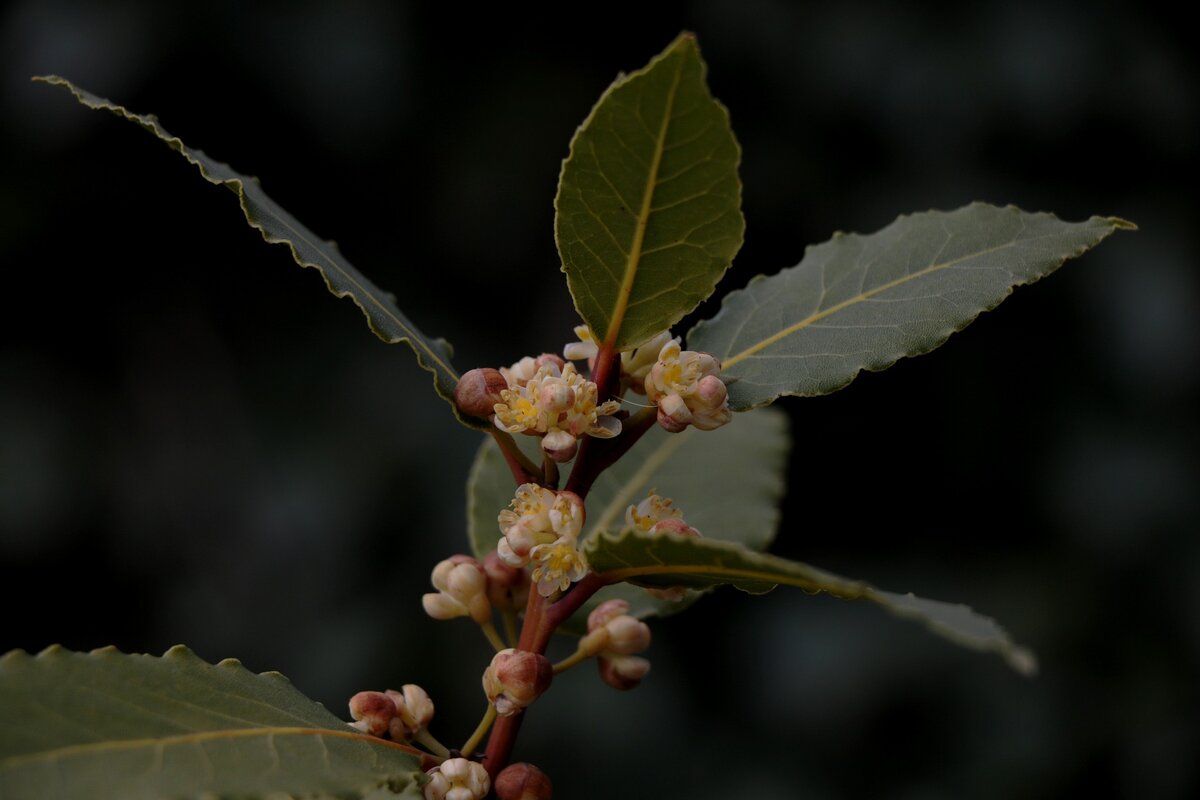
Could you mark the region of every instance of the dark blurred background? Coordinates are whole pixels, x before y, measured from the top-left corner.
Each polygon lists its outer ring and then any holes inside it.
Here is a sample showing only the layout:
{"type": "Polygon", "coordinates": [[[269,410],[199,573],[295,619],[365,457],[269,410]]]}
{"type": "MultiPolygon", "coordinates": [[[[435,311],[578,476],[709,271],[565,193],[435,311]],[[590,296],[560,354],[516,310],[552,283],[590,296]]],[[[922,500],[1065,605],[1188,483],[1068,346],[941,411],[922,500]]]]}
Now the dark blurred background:
{"type": "Polygon", "coordinates": [[[617,696],[588,667],[566,674],[526,722],[517,755],[546,767],[563,797],[818,798],[1195,797],[1200,746],[1200,449],[1200,282],[1195,181],[1200,120],[1194,27],[1182,18],[1110,3],[788,4],[780,0],[578,4],[537,14],[519,4],[146,2],[25,2],[0,11],[0,609],[0,649],[105,646],[155,653],[183,641],[209,661],[237,655],[253,670],[277,669],[340,714],[353,691],[420,682],[439,704],[435,734],[460,742],[484,708],[478,680],[489,650],[468,623],[433,623],[419,609],[433,562],[465,547],[463,483],[479,436],[457,426],[406,349],[381,345],[355,309],[244,224],[234,199],[144,132],[28,78],[54,72],[161,121],[189,144],[262,179],[268,192],[389,291],[425,332],[452,340],[460,370],[562,347],[575,321],[554,248],[552,196],[570,136],[617,71],[640,67],[685,28],[695,31],[744,151],[746,243],[720,291],[798,262],[805,247],[839,229],[872,232],[904,212],[989,200],[1076,219],[1117,214],[1140,224],[981,318],[935,353],[862,378],[834,396],[780,403],[792,414],[796,448],[777,552],[891,589],[967,603],[998,619],[1041,656],[1042,674],[1025,681],[993,657],[960,650],[875,608],[782,589],[764,598],[719,591],[685,615],[654,624],[653,672],[638,691],[617,696]]]}

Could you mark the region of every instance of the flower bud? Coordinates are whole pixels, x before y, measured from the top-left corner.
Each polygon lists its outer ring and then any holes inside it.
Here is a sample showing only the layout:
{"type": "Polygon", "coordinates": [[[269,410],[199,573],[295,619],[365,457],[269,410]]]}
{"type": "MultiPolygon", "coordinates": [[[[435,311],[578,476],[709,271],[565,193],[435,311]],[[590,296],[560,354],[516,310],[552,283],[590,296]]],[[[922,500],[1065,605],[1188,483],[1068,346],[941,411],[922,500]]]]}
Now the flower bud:
{"type": "Polygon", "coordinates": [[[530,590],[530,582],[528,572],[524,569],[507,564],[497,551],[492,551],[484,560],[483,567],[487,577],[487,591],[489,600],[492,606],[502,611],[520,611],[525,608],[530,590]]]}
{"type": "Polygon", "coordinates": [[[494,413],[494,405],[502,401],[500,392],[508,388],[508,382],[498,370],[487,368],[478,368],[469,371],[460,378],[454,390],[454,399],[457,407],[464,415],[485,419],[490,418],[494,413]]]}
{"type": "Polygon", "coordinates": [[[396,715],[389,724],[389,732],[392,740],[410,740],[421,730],[427,727],[434,714],[434,705],[425,690],[414,684],[407,684],[402,687],[402,691],[388,690],[385,694],[394,702],[396,709],[396,715]]]}
{"type": "Polygon", "coordinates": [[[542,440],[541,447],[548,457],[557,463],[565,463],[574,458],[578,449],[578,439],[567,431],[557,429],[547,433],[542,440]]]}
{"type": "Polygon", "coordinates": [[[355,722],[351,726],[373,736],[381,736],[388,731],[390,723],[397,711],[396,706],[392,699],[384,693],[373,691],[363,691],[354,695],[349,702],[350,715],[355,722]]]}
{"type": "Polygon", "coordinates": [[[426,613],[436,619],[450,619],[460,616],[470,616],[478,625],[491,621],[491,608],[487,594],[487,578],[482,566],[470,556],[456,555],[437,564],[431,574],[431,582],[438,592],[424,595],[422,601],[426,613]]]}
{"type": "Polygon", "coordinates": [[[604,682],[616,689],[626,691],[636,687],[650,670],[650,661],[636,656],[617,656],[619,657],[597,659],[601,677],[604,682]]]}
{"type": "Polygon", "coordinates": [[[536,700],[549,686],[553,677],[553,666],[545,656],[534,652],[509,648],[496,654],[483,676],[482,682],[484,691],[500,716],[510,716],[522,710],[536,700]]]}
{"type": "Polygon", "coordinates": [[[552,800],[552,784],[547,775],[534,765],[522,762],[509,765],[497,776],[495,783],[495,793],[499,800],[552,800]]]}
{"type": "Polygon", "coordinates": [[[484,800],[491,787],[490,780],[486,770],[482,765],[463,758],[450,758],[428,772],[429,779],[424,788],[424,800],[484,800]]]}

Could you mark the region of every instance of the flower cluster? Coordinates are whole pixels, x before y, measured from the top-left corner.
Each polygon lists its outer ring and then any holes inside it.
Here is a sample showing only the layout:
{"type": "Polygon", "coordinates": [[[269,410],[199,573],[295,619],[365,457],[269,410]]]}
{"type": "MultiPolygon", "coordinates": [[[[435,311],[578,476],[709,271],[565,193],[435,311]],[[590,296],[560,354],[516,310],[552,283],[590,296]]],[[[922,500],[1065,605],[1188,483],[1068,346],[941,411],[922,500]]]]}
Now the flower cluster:
{"type": "Polygon", "coordinates": [[[658,406],[658,423],[669,432],[680,432],[690,424],[701,430],[712,430],[729,422],[732,416],[727,399],[727,389],[720,377],[720,365],[717,359],[707,353],[692,351],[682,351],[677,340],[671,340],[664,345],[645,380],[647,398],[658,406]]]}
{"type": "Polygon", "coordinates": [[[494,425],[509,433],[523,433],[542,436],[542,449],[553,460],[560,463],[571,460],[576,454],[579,436],[587,435],[600,438],[611,438],[621,432],[621,423],[614,415],[620,410],[620,403],[614,400],[598,403],[598,389],[595,383],[584,379],[572,363],[560,368],[554,363],[544,363],[522,385],[516,370],[519,363],[513,367],[512,380],[518,381],[500,393],[502,401],[494,406],[494,425]]]}
{"type": "Polygon", "coordinates": [[[431,582],[438,592],[425,594],[422,599],[424,609],[429,616],[442,621],[462,616],[470,616],[478,625],[491,621],[491,605],[489,601],[487,576],[482,566],[474,558],[464,555],[456,555],[438,563],[432,572],[431,582]]]}
{"type": "Polygon", "coordinates": [[[464,758],[449,758],[428,772],[429,780],[423,788],[425,800],[484,800],[491,788],[491,783],[487,772],[483,765],[464,758]]]}
{"type": "Polygon", "coordinates": [[[584,504],[577,494],[568,491],[556,492],[534,484],[523,484],[517,489],[509,509],[502,510],[497,517],[503,537],[497,548],[498,555],[507,564],[516,568],[533,564],[531,579],[542,596],[548,597],[569,587],[571,583],[579,580],[587,573],[587,564],[577,546],[584,519],[584,504]]]}
{"type": "Polygon", "coordinates": [[[369,691],[359,692],[350,699],[349,708],[353,720],[352,727],[371,735],[381,737],[386,734],[395,741],[407,741],[412,739],[431,722],[434,712],[434,706],[428,695],[421,687],[414,684],[405,684],[401,691],[389,690],[385,692],[369,691]]]}

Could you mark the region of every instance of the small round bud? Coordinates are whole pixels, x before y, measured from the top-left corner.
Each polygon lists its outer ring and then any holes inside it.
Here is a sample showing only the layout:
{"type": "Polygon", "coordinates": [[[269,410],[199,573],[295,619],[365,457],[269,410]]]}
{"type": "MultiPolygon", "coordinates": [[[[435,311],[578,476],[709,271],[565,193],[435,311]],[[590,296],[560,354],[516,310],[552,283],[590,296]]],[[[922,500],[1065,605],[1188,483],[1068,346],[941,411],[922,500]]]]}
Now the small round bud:
{"type": "Polygon", "coordinates": [[[484,800],[491,787],[490,779],[485,768],[481,765],[464,758],[450,758],[428,772],[429,779],[424,788],[424,800],[484,800]]]}
{"type": "Polygon", "coordinates": [[[552,783],[546,774],[534,765],[522,762],[509,765],[497,776],[495,783],[495,792],[499,800],[552,800],[552,783]]]}
{"type": "Polygon", "coordinates": [[[542,439],[541,446],[543,450],[549,458],[557,463],[565,463],[574,458],[578,449],[578,439],[567,431],[557,429],[547,433],[542,439]]]}
{"type": "Polygon", "coordinates": [[[455,387],[454,396],[456,406],[464,415],[486,419],[494,415],[494,405],[503,401],[500,392],[508,387],[508,382],[498,370],[487,368],[478,368],[469,371],[462,376],[455,387]]]}
{"type": "Polygon", "coordinates": [[[634,688],[639,685],[642,679],[650,671],[650,661],[636,656],[618,656],[610,658],[600,657],[597,662],[602,680],[613,688],[624,691],[634,688]]]}
{"type": "Polygon", "coordinates": [[[697,537],[701,536],[700,532],[686,523],[680,518],[667,518],[656,522],[651,529],[653,533],[659,533],[668,532],[686,536],[697,537]]]}
{"type": "Polygon", "coordinates": [[[495,705],[498,716],[511,716],[534,702],[549,686],[553,677],[553,666],[545,656],[537,653],[509,648],[496,654],[483,676],[482,683],[486,696],[495,705]]]}
{"type": "Polygon", "coordinates": [[[373,736],[381,736],[388,731],[390,723],[397,711],[394,701],[384,693],[373,691],[363,691],[354,695],[349,702],[350,715],[355,722],[351,726],[373,736]]]}
{"type": "Polygon", "coordinates": [[[426,691],[416,684],[405,684],[401,691],[389,690],[385,693],[396,705],[396,716],[390,721],[389,734],[393,740],[410,740],[421,730],[427,727],[434,715],[434,706],[426,691]]]}

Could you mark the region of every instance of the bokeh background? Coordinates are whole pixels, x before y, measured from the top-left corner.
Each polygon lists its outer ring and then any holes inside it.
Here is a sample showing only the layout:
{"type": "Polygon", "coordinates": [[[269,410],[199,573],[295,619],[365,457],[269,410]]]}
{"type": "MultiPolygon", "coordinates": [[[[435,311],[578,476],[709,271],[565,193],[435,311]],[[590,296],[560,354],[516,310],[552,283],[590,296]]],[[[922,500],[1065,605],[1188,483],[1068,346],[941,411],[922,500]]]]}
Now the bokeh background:
{"type": "Polygon", "coordinates": [[[489,650],[469,624],[433,623],[418,608],[433,562],[465,547],[463,482],[479,437],[456,425],[407,350],[378,343],[357,311],[244,224],[234,199],[145,133],[28,78],[55,72],[161,121],[189,144],[262,179],[268,192],[389,291],[424,331],[453,341],[462,370],[561,347],[575,321],[554,248],[552,197],[570,136],[617,71],[640,67],[685,28],[695,31],[743,148],[747,242],[719,292],[791,264],[837,229],[873,232],[902,212],[987,200],[1065,216],[1120,215],[1140,224],[986,315],[935,353],[868,376],[830,397],[782,402],[794,420],[793,468],[776,551],[890,589],[968,603],[998,619],[1041,656],[1042,674],[1023,680],[993,657],[962,651],[877,609],[782,589],[763,598],[718,591],[685,615],[654,624],[653,673],[638,691],[617,696],[586,668],[566,674],[526,722],[517,755],[550,771],[561,797],[818,798],[1195,797],[1200,736],[1200,435],[1200,278],[1195,181],[1200,114],[1193,25],[1143,6],[1102,3],[810,4],[765,0],[582,4],[536,13],[519,4],[40,2],[24,0],[0,10],[0,649],[115,646],[150,653],[184,641],[209,661],[236,655],[254,670],[276,669],[336,711],[355,690],[420,682],[439,704],[436,734],[465,739],[483,708],[477,680],[489,650]]]}

